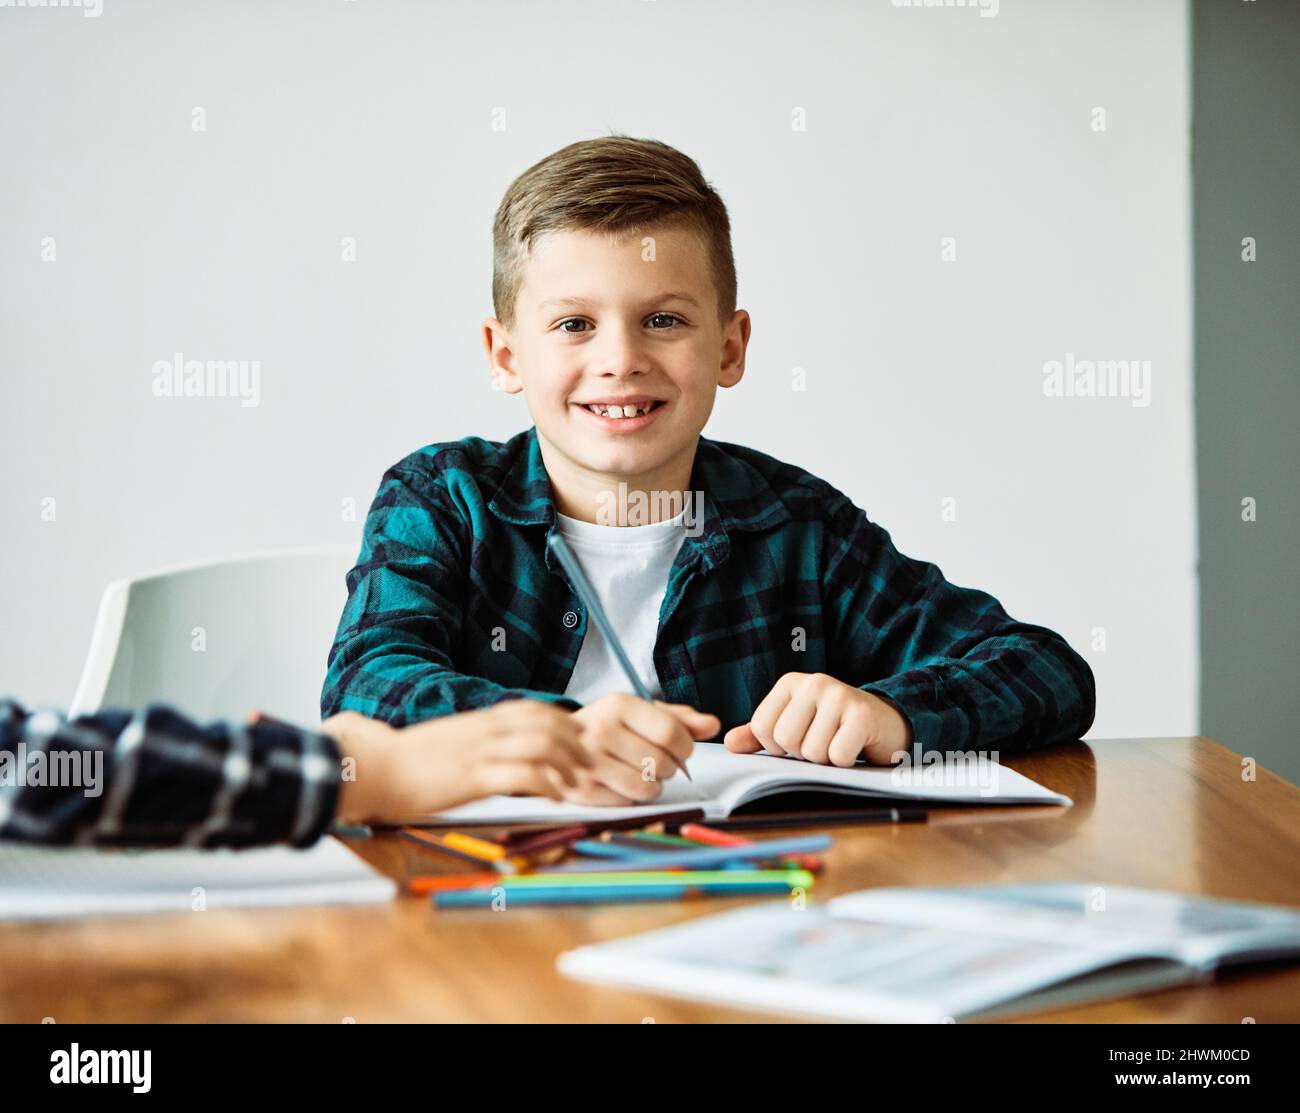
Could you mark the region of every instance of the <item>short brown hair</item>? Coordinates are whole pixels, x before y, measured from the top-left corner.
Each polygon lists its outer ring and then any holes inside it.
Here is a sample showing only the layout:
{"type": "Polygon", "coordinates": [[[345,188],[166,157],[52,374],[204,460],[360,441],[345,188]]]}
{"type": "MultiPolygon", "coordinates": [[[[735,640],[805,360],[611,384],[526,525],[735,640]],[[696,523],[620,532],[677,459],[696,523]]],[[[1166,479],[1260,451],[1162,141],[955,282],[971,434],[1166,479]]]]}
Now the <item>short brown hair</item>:
{"type": "Polygon", "coordinates": [[[513,328],[523,266],[538,236],[555,231],[597,231],[617,235],[633,234],[653,227],[682,226],[698,231],[704,239],[717,296],[719,319],[725,326],[736,308],[736,279],[728,213],[718,193],[705,181],[695,160],[663,142],[615,135],[575,142],[551,154],[523,172],[509,186],[497,210],[493,230],[493,301],[497,319],[513,328]]]}

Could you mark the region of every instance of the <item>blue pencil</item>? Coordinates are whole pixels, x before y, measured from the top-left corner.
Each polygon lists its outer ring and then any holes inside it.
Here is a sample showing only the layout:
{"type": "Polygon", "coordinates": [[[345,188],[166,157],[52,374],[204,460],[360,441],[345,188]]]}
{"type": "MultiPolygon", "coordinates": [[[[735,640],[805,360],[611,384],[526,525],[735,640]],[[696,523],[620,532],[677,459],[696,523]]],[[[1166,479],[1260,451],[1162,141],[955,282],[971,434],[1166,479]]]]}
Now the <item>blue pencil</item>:
{"type": "Polygon", "coordinates": [[[568,904],[586,904],[648,900],[674,900],[693,895],[706,896],[750,895],[765,893],[789,893],[790,882],[774,880],[731,884],[694,884],[588,885],[533,887],[499,887],[435,892],[429,897],[434,907],[491,907],[499,901],[504,908],[523,905],[568,904]]]}
{"type": "MultiPolygon", "coordinates": [[[[597,593],[581,566],[562,536],[555,534],[550,539],[550,547],[569,576],[575,591],[582,600],[638,697],[652,703],[654,699],[631,662],[611,622],[606,615],[597,593]]],[[[669,752],[668,757],[681,772],[687,781],[694,784],[693,779],[685,765],[669,752]]]]}
{"type": "Polygon", "coordinates": [[[629,870],[641,867],[652,869],[667,869],[676,867],[697,868],[722,865],[731,861],[768,858],[798,853],[808,853],[828,849],[831,845],[831,838],[825,834],[754,842],[745,846],[729,847],[703,847],[699,849],[659,850],[600,861],[588,861],[545,867],[534,872],[550,874],[561,873],[586,873],[629,870]]]}
{"type": "Polygon", "coordinates": [[[571,847],[572,851],[580,856],[612,859],[645,858],[647,851],[600,840],[586,839],[575,841],[571,847]]]}

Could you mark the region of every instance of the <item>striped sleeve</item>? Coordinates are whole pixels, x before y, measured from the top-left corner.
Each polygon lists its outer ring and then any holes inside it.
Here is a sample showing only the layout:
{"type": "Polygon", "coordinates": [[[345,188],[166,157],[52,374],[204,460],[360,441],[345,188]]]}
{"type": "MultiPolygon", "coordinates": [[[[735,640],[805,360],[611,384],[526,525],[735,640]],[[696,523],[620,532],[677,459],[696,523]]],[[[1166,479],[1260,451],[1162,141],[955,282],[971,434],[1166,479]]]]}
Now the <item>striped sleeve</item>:
{"type": "Polygon", "coordinates": [[[133,712],[108,710],[69,719],[51,710],[28,711],[12,700],[0,700],[0,838],[51,845],[242,847],[282,842],[301,847],[315,842],[333,819],[339,795],[340,754],[334,739],[318,732],[264,722],[248,725],[219,721],[202,726],[172,708],[157,703],[133,712]]]}

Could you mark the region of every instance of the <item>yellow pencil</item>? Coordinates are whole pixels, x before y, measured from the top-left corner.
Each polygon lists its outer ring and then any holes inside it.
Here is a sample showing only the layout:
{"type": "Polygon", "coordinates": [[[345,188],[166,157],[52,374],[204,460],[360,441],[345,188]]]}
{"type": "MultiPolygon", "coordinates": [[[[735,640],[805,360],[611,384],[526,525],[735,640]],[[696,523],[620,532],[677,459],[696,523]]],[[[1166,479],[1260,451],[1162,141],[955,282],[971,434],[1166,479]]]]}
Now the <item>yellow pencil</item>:
{"type": "Polygon", "coordinates": [[[474,836],[453,831],[445,831],[440,834],[447,845],[488,861],[497,861],[505,859],[508,855],[504,846],[474,836]]]}

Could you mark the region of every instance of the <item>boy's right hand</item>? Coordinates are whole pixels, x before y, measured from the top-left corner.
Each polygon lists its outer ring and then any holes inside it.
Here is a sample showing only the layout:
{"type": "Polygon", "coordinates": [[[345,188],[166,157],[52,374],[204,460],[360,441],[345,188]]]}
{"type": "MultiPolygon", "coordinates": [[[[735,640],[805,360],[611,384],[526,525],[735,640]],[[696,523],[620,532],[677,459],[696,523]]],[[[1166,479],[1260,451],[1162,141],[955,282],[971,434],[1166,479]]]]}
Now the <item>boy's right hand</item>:
{"type": "Polygon", "coordinates": [[[685,704],[650,703],[631,694],[612,693],[572,713],[572,718],[582,726],[581,743],[592,759],[590,767],[577,769],[577,787],[559,786],[565,799],[574,803],[616,806],[651,802],[660,796],[663,782],[679,770],[672,758],[684,763],[693,750],[695,741],[710,739],[719,733],[722,724],[716,715],[699,712],[685,704]]]}

